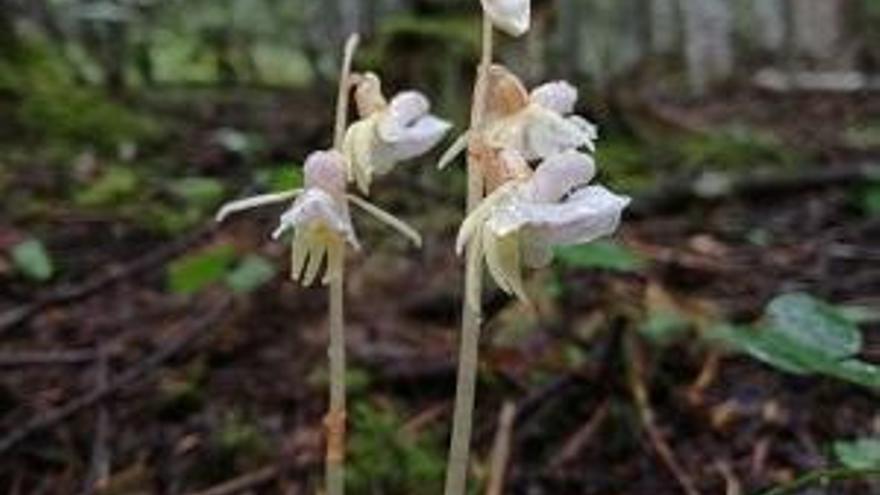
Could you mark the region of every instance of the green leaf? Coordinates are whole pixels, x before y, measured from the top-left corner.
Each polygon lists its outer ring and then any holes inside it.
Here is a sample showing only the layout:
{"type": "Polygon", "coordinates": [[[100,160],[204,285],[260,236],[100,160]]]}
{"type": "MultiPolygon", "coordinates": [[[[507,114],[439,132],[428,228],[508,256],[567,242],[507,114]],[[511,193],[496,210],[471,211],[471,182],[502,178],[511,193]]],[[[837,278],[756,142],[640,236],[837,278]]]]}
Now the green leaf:
{"type": "Polygon", "coordinates": [[[222,183],[217,179],[206,177],[190,177],[177,180],[169,186],[173,194],[174,194],[193,206],[203,209],[207,209],[212,208],[217,205],[222,198],[224,193],[224,188],[222,183]]]}
{"type": "Polygon", "coordinates": [[[185,256],[176,260],[169,265],[168,272],[168,288],[173,293],[186,295],[194,293],[213,283],[220,281],[226,276],[229,266],[235,261],[235,252],[231,245],[219,245],[202,251],[198,253],[185,256]]]}
{"type": "Polygon", "coordinates": [[[868,216],[880,216],[880,183],[872,183],[863,189],[861,197],[861,207],[868,216]]]}
{"type": "Polygon", "coordinates": [[[720,327],[713,334],[740,350],[765,363],[787,372],[804,375],[820,374],[844,380],[871,388],[880,388],[880,367],[855,359],[862,347],[862,339],[857,327],[836,308],[805,294],[791,294],[778,297],[768,305],[763,323],[752,327],[720,327]]]}
{"type": "Polygon", "coordinates": [[[136,173],[129,168],[121,167],[112,167],[107,170],[97,181],[76,195],[74,199],[76,203],[82,206],[91,207],[112,206],[129,199],[137,192],[140,180],[136,173]]]}
{"type": "Polygon", "coordinates": [[[626,272],[636,272],[643,268],[645,264],[644,260],[631,250],[611,241],[597,241],[592,243],[581,245],[560,247],[555,250],[556,257],[565,265],[578,268],[595,268],[626,272]]]}
{"type": "Polygon", "coordinates": [[[856,469],[863,469],[880,468],[880,439],[870,438],[863,438],[852,441],[838,441],[833,443],[833,451],[840,463],[849,468],[856,469]]]}
{"type": "Polygon", "coordinates": [[[241,294],[254,291],[274,278],[276,274],[276,270],[273,264],[264,258],[258,255],[247,255],[238,265],[233,271],[229,272],[226,278],[226,282],[233,292],[241,294]]]}
{"type": "Polygon", "coordinates": [[[30,279],[41,282],[50,279],[53,273],[53,265],[50,257],[42,242],[36,239],[28,239],[14,246],[11,253],[13,263],[17,270],[30,279]]]}
{"type": "Polygon", "coordinates": [[[862,346],[862,337],[857,327],[837,309],[806,294],[796,293],[776,297],[768,306],[765,312],[767,323],[786,338],[823,353],[832,358],[845,358],[858,353],[862,346]]]}

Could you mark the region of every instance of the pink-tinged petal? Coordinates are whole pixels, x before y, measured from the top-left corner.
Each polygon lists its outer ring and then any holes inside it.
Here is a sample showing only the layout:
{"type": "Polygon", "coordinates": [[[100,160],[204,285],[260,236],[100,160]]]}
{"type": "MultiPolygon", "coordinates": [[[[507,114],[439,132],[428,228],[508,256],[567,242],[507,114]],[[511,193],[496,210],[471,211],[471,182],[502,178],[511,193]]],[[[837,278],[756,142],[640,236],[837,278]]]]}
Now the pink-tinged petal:
{"type": "Polygon", "coordinates": [[[347,170],[346,158],[343,154],[335,150],[328,151],[318,151],[311,154],[307,157],[304,167],[304,185],[308,188],[319,188],[333,194],[343,193],[345,191],[347,170]]]}
{"type": "Polygon", "coordinates": [[[274,232],[272,236],[277,239],[289,229],[306,228],[312,228],[316,226],[323,226],[337,233],[347,240],[354,247],[359,250],[359,246],[346,205],[340,202],[324,190],[317,188],[311,188],[302,193],[288,210],[281,215],[278,228],[274,232]]]}
{"type": "Polygon", "coordinates": [[[424,95],[415,91],[408,91],[399,94],[392,99],[383,117],[379,122],[378,131],[380,138],[387,142],[394,142],[403,139],[407,128],[423,117],[427,115],[430,110],[430,102],[424,95]]]}
{"type": "Polygon", "coordinates": [[[388,149],[388,153],[394,161],[401,161],[411,159],[424,154],[437,145],[449,131],[452,127],[450,123],[431,115],[428,115],[420,118],[407,127],[401,129],[398,139],[390,141],[381,140],[388,149]]]}
{"type": "Polygon", "coordinates": [[[575,192],[565,202],[549,207],[543,207],[532,209],[529,227],[532,235],[536,235],[552,245],[566,245],[587,243],[612,234],[618,227],[623,209],[631,202],[628,197],[614,194],[602,186],[590,186],[575,192]]]}
{"type": "Polygon", "coordinates": [[[380,78],[372,72],[359,75],[354,95],[357,109],[361,118],[366,118],[374,114],[384,110],[387,106],[387,102],[382,93],[382,84],[380,78]]]}
{"type": "Polygon", "coordinates": [[[571,150],[546,158],[536,169],[526,187],[527,194],[532,201],[539,202],[558,202],[567,194],[579,186],[587,184],[593,177],[595,173],[595,167],[594,160],[588,155],[572,150],[571,150]]]}
{"type": "Polygon", "coordinates": [[[531,8],[531,0],[481,0],[485,13],[497,28],[513,36],[519,36],[527,32],[530,26],[531,8]]]}
{"type": "Polygon", "coordinates": [[[491,122],[524,110],[529,105],[529,95],[525,87],[516,75],[502,65],[496,63],[490,67],[488,76],[487,87],[486,120],[491,122]]]}
{"type": "Polygon", "coordinates": [[[487,227],[500,236],[506,235],[520,229],[528,229],[529,235],[535,235],[552,245],[561,245],[585,243],[610,234],[617,228],[622,211],[630,201],[628,197],[616,195],[601,186],[590,186],[576,192],[563,202],[557,203],[535,203],[523,200],[510,201],[496,208],[487,222],[487,227]]]}
{"type": "Polygon", "coordinates": [[[572,85],[565,81],[557,81],[544,84],[536,88],[531,92],[530,99],[531,103],[539,105],[562,115],[567,115],[573,113],[578,97],[578,90],[572,85]]]}

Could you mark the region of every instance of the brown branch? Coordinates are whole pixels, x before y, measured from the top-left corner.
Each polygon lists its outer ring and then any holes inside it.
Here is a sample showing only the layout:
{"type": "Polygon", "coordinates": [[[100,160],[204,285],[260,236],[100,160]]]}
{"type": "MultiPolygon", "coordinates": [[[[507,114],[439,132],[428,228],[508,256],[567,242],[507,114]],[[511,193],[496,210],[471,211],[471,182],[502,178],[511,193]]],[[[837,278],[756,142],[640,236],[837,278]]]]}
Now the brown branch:
{"type": "Polygon", "coordinates": [[[267,484],[278,478],[281,473],[280,468],[276,465],[271,465],[243,475],[215,486],[203,491],[189,493],[192,495],[230,495],[247,492],[247,491],[267,484]]]}
{"type": "Polygon", "coordinates": [[[610,412],[610,400],[606,398],[593,413],[585,424],[576,431],[568,440],[558,454],[554,456],[549,465],[549,470],[557,470],[573,461],[579,453],[581,453],[602,425],[610,412]]]}
{"type": "Polygon", "coordinates": [[[205,333],[216,328],[220,320],[231,306],[232,300],[231,296],[223,296],[221,300],[199,317],[192,318],[180,325],[179,338],[159,349],[139,363],[133,366],[108,383],[106,387],[95,389],[53,410],[37,416],[0,440],[0,454],[7,452],[34,433],[51,428],[79,412],[94,405],[151,374],[168,360],[178,354],[205,333]]]}

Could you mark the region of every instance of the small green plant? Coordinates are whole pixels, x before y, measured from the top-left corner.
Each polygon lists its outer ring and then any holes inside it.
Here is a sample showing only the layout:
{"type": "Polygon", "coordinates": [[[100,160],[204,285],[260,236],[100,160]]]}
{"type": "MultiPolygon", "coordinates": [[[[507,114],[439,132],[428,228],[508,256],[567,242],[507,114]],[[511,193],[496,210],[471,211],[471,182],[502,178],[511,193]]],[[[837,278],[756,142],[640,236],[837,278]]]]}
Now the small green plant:
{"type": "Polygon", "coordinates": [[[432,432],[410,433],[406,431],[405,422],[392,407],[375,407],[367,403],[359,403],[354,408],[353,424],[354,428],[350,444],[352,461],[347,480],[353,493],[381,493],[392,495],[431,493],[439,491],[442,483],[445,466],[441,444],[438,437],[432,432]]]}

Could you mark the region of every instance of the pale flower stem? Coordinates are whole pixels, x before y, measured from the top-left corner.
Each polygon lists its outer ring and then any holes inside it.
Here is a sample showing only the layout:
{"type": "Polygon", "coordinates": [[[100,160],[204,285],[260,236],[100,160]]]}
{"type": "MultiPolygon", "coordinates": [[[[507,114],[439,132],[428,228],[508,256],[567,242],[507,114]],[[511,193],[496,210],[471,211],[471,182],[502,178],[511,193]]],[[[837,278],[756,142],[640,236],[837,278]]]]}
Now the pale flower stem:
{"type": "MultiPolygon", "coordinates": [[[[337,276],[331,278],[329,282],[330,341],[328,354],[330,366],[330,388],[329,411],[325,419],[327,449],[326,456],[326,495],[343,495],[345,472],[344,465],[346,437],[346,359],[343,302],[344,298],[344,267],[339,267],[337,276]]],[[[344,242],[340,248],[342,252],[337,261],[344,265],[344,253],[345,247],[344,242]]]]}
{"type": "MultiPolygon", "coordinates": [[[[345,469],[344,465],[346,441],[346,360],[344,314],[344,293],[345,241],[340,239],[339,254],[335,260],[341,266],[335,267],[326,266],[326,270],[332,270],[337,273],[329,279],[329,347],[328,351],[329,365],[329,410],[324,420],[326,432],[326,495],[345,495],[345,469]]],[[[341,151],[346,129],[351,81],[351,67],[355,51],[359,42],[359,36],[355,33],[347,41],[341,69],[337,102],[333,147],[341,151]]]]}
{"type": "MultiPolygon", "coordinates": [[[[479,358],[479,347],[481,324],[482,258],[477,241],[469,243],[466,256],[465,296],[462,305],[463,311],[460,341],[460,352],[452,430],[445,483],[445,495],[464,495],[466,491],[473,414],[479,358]],[[478,301],[474,305],[467,301],[478,301]]],[[[483,20],[483,40],[482,55],[475,87],[471,119],[471,147],[481,138],[488,91],[488,75],[493,55],[493,27],[485,14],[483,20]]],[[[484,187],[482,173],[473,153],[468,152],[468,183],[467,212],[475,210],[482,200],[484,187]]]]}

